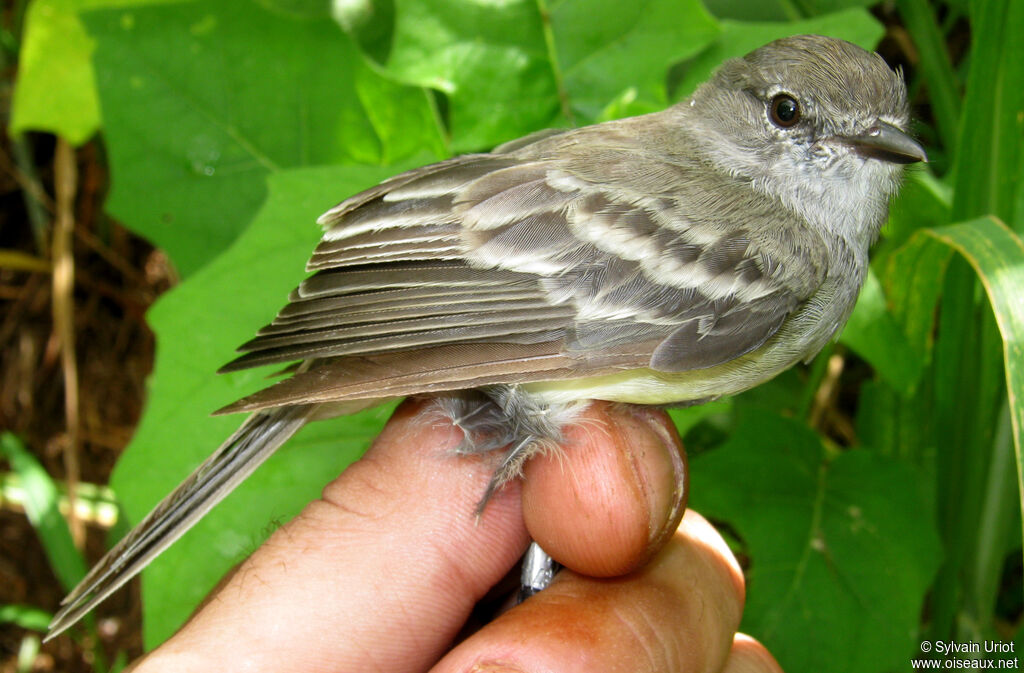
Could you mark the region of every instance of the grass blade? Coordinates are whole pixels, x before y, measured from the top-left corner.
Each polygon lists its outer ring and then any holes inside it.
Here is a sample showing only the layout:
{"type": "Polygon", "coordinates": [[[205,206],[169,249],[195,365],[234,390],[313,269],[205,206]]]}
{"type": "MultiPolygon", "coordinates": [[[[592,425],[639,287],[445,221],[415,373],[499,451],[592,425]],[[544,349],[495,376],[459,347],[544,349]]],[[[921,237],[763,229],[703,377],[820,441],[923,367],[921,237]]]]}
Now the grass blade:
{"type": "Polygon", "coordinates": [[[25,493],[24,506],[26,514],[39,536],[52,568],[66,590],[70,590],[85,575],[86,563],[74,544],[67,523],[59,511],[59,493],[58,488],[43,468],[14,435],[5,432],[0,438],[0,450],[10,463],[13,470],[19,477],[25,493]]]}
{"type": "MultiPolygon", "coordinates": [[[[928,234],[948,245],[962,255],[976,272],[986,291],[1002,338],[1008,402],[1017,464],[1019,490],[1024,495],[1024,475],[1022,471],[1022,427],[1024,423],[1024,303],[1020,299],[1024,294],[1024,241],[996,217],[983,217],[971,221],[940,228],[927,230],[928,234]]],[[[1024,499],[1021,503],[1024,512],[1024,499]]]]}

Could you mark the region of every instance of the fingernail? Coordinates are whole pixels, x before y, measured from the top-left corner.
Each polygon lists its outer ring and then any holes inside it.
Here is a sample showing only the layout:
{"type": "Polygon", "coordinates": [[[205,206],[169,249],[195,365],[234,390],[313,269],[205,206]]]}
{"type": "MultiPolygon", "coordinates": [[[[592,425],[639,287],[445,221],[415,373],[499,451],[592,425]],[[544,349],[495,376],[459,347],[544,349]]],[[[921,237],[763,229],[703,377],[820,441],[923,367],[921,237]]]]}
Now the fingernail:
{"type": "Polygon", "coordinates": [[[650,522],[650,532],[649,541],[652,548],[659,548],[664,539],[674,533],[685,511],[688,494],[688,472],[686,455],[674,426],[663,411],[640,407],[629,407],[633,417],[647,425],[659,441],[656,446],[661,449],[661,455],[646,456],[642,454],[635,457],[643,461],[646,469],[639,473],[647,476],[649,482],[641,485],[648,498],[650,522]]]}

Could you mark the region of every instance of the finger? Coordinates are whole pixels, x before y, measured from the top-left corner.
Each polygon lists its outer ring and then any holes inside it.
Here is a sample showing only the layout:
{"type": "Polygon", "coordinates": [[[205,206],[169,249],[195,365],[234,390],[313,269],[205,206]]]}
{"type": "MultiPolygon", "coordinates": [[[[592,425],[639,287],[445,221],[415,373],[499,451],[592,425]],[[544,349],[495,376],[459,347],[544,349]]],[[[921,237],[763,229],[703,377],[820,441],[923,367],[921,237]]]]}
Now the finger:
{"type": "Polygon", "coordinates": [[[530,534],[548,554],[567,567],[590,576],[607,577],[625,574],[645,564],[675,531],[685,510],[687,475],[685,455],[674,425],[663,411],[597,401],[588,407],[579,420],[566,429],[562,451],[533,459],[526,467],[523,491],[523,514],[530,534]]]}
{"type": "Polygon", "coordinates": [[[722,673],[783,673],[782,669],[778,663],[765,647],[751,637],[744,634],[737,634],[734,641],[733,646],[722,673]]]}
{"type": "Polygon", "coordinates": [[[436,661],[457,633],[475,603],[517,561],[528,541],[522,521],[516,484],[496,495],[478,522],[473,511],[491,473],[482,460],[452,455],[462,435],[427,402],[406,402],[399,409],[366,456],[324,489],[323,495],[272,536],[234,574],[181,631],[142,666],[139,671],[167,670],[332,671],[423,671],[436,661]]]}
{"type": "Polygon", "coordinates": [[[646,567],[628,576],[614,579],[593,579],[566,570],[559,574],[550,587],[505,614],[459,645],[431,673],[465,673],[469,671],[517,671],[525,673],[554,671],[692,673],[718,673],[726,663],[741,616],[744,592],[742,574],[724,541],[701,516],[688,511],[673,538],[646,567]]]}

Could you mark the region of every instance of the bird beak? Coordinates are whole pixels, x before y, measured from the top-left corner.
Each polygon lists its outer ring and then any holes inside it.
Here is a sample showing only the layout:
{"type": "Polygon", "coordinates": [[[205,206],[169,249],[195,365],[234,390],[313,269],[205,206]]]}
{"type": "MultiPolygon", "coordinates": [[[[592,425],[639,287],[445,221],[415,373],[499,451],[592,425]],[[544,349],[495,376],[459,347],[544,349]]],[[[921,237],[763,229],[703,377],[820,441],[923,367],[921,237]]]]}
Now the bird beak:
{"type": "Polygon", "coordinates": [[[895,126],[884,121],[880,121],[864,133],[856,136],[840,136],[840,140],[849,145],[856,151],[863,156],[901,164],[915,163],[920,161],[928,162],[927,154],[922,146],[907,134],[895,126]]]}

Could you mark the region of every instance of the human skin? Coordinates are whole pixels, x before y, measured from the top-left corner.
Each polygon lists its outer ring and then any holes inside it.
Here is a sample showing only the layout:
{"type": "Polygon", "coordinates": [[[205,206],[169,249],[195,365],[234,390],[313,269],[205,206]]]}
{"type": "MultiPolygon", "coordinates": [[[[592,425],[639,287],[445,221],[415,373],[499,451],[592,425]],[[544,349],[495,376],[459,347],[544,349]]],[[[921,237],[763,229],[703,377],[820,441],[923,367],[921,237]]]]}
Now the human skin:
{"type": "Polygon", "coordinates": [[[175,636],[133,666],[134,673],[192,670],[362,672],[604,671],[714,673],[774,673],[782,670],[757,642],[737,634],[744,594],[742,573],[722,539],[702,517],[690,511],[683,517],[686,465],[679,439],[665,413],[595,402],[567,432],[561,450],[532,460],[526,469],[525,485],[511,483],[494,496],[478,519],[474,510],[491,474],[486,457],[455,456],[461,435],[428,400],[410,400],[400,406],[370,450],[228,576],[175,636]],[[566,566],[550,587],[466,636],[465,624],[477,602],[514,567],[532,537],[566,566]]]}

